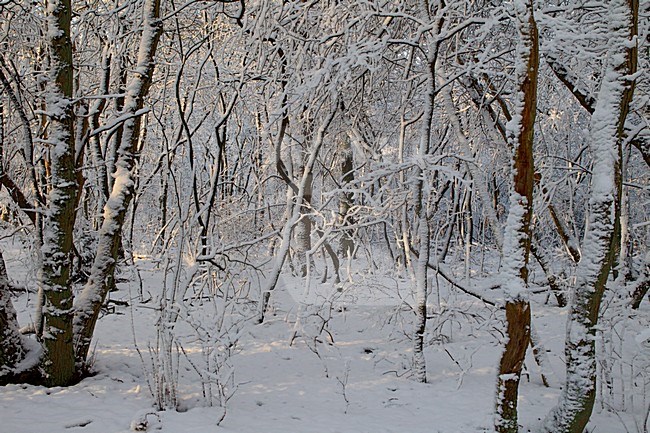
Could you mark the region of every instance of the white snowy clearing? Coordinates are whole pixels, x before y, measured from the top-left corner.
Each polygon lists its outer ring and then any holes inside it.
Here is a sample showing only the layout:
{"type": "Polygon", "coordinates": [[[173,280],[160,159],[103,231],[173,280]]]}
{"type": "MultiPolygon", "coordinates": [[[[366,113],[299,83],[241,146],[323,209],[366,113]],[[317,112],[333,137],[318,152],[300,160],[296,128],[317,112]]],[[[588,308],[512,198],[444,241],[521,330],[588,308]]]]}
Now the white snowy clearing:
{"type": "MultiPolygon", "coordinates": [[[[411,360],[410,323],[413,313],[407,305],[413,282],[384,274],[365,276],[336,290],[329,284],[312,283],[307,294],[304,279],[283,277],[271,298],[272,312],[263,324],[240,323],[236,347],[212,385],[225,384],[224,394],[230,396],[224,407],[207,407],[208,398],[219,395],[214,389],[205,396],[197,370],[207,372],[205,353],[209,350],[185,320],[179,320],[174,331],[178,345],[172,351],[172,375],[177,376],[178,410],[155,411],[152,393],[152,348],[156,347],[157,300],[164,285],[162,264],[146,258],[135,262],[140,272],[145,303],[138,300],[139,286],[129,271],[122,272],[118,291],[110,296],[129,305],[115,304],[100,319],[94,341],[95,374],[68,388],[50,388],[15,384],[0,388],[0,433],[106,433],[140,431],[172,433],[235,432],[239,433],[418,432],[464,433],[492,431],[496,366],[501,348],[501,313],[449,287],[443,279],[432,279],[426,353],[428,383],[420,384],[409,379],[411,360]],[[327,321],[324,331],[319,333],[323,320],[327,321]]],[[[623,338],[598,349],[609,365],[600,364],[600,375],[611,382],[611,389],[601,389],[589,429],[590,433],[643,432],[649,400],[649,366],[648,302],[641,309],[624,317],[604,317],[603,334],[622,333],[623,338]]],[[[566,314],[542,293],[532,296],[534,325],[547,351],[551,371],[546,372],[551,387],[543,387],[539,368],[529,351],[520,397],[520,421],[523,433],[532,431],[556,401],[564,375],[563,350],[566,314]]],[[[5,245],[8,274],[17,283],[29,279],[25,257],[16,245],[5,245]]],[[[25,293],[13,299],[21,324],[29,321],[36,295],[25,293]]]]}

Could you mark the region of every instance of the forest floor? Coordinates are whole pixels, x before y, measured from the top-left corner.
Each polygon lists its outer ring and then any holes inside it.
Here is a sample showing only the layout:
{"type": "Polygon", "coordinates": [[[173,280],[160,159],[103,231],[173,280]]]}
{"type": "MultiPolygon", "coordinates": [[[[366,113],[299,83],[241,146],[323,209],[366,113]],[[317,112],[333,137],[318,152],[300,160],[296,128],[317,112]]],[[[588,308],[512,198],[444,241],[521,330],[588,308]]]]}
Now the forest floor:
{"type": "MultiPolygon", "coordinates": [[[[240,327],[237,344],[222,371],[229,365],[235,373],[224,392],[231,395],[224,408],[207,406],[198,373],[204,368],[206,346],[191,338],[181,339],[185,354],[173,355],[172,373],[177,377],[178,410],[156,411],[150,387],[155,388],[153,348],[158,344],[155,324],[159,316],[154,304],[137,302],[135,281],[128,278],[110,298],[127,302],[102,317],[97,325],[94,370],[96,374],[67,389],[13,384],[0,389],[0,433],[105,433],[128,432],[137,429],[167,433],[231,432],[236,433],[359,433],[363,432],[428,433],[466,433],[491,431],[496,369],[501,348],[500,314],[468,296],[445,287],[442,282],[433,288],[426,352],[428,384],[416,383],[408,377],[411,357],[409,296],[409,280],[374,276],[336,288],[315,283],[306,295],[302,278],[283,278],[272,298],[273,312],[262,325],[251,324],[240,327]]],[[[538,295],[533,302],[533,322],[547,351],[550,371],[545,371],[551,387],[543,386],[540,369],[530,353],[521,387],[520,420],[523,432],[532,431],[557,400],[564,375],[563,346],[567,309],[544,303],[547,295],[538,295]]],[[[599,399],[588,431],[596,433],[641,432],[647,402],[648,374],[625,370],[639,368],[642,350],[626,339],[624,358],[630,361],[609,364],[620,369],[622,379],[608,397],[599,399]]],[[[161,269],[148,260],[138,262],[144,295],[159,296],[162,284],[161,269]]],[[[4,254],[11,279],[29,279],[21,254],[4,254]]],[[[22,323],[27,322],[36,296],[26,293],[13,300],[22,323]]],[[[625,331],[637,336],[648,323],[648,305],[626,325],[625,331]]],[[[191,327],[179,325],[177,332],[191,334],[191,327]]]]}

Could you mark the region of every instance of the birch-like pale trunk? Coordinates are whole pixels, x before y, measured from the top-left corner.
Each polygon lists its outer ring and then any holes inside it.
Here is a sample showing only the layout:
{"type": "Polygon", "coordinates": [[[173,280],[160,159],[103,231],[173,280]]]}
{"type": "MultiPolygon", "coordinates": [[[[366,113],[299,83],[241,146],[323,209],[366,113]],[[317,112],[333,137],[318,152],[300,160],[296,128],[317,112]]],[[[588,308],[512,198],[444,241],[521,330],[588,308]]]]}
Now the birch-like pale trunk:
{"type": "Polygon", "coordinates": [[[72,98],[73,86],[72,43],[70,37],[70,28],[72,11],[70,0],[52,0],[47,2],[47,35],[49,39],[51,72],[46,91],[46,110],[49,121],[48,133],[50,166],[49,191],[43,221],[43,233],[41,281],[44,295],[42,340],[45,350],[42,365],[45,375],[45,383],[49,386],[67,385],[72,381],[75,373],[73,338],[73,296],[70,278],[71,270],[71,253],[73,241],[73,230],[76,216],[77,182],[75,162],[75,123],[72,98]]]}
{"type": "MultiPolygon", "coordinates": [[[[337,102],[333,100],[331,110],[327,117],[316,132],[310,151],[309,157],[304,167],[300,183],[296,188],[292,203],[290,208],[290,212],[281,232],[281,241],[279,249],[275,254],[275,262],[270,276],[262,290],[260,304],[258,323],[263,323],[268,306],[271,292],[274,290],[281,274],[284,263],[288,254],[291,242],[292,232],[302,216],[302,211],[304,204],[304,199],[306,190],[310,181],[309,177],[315,166],[326,133],[337,111],[337,102]]],[[[281,131],[279,136],[283,136],[283,131],[281,131]]]]}
{"type": "Polygon", "coordinates": [[[125,216],[134,193],[134,171],[138,156],[137,151],[142,120],[142,116],[136,114],[144,107],[144,99],[148,93],[151,83],[155,65],[154,60],[156,50],[162,31],[162,23],[160,19],[160,0],[146,0],[144,7],[144,16],[143,29],[139,47],[137,63],[134,74],[128,86],[124,104],[124,113],[132,116],[124,122],[115,165],[114,179],[110,195],[104,207],[103,222],[98,234],[98,243],[95,259],[90,276],[76,304],[74,321],[75,343],[75,358],[78,365],[83,366],[86,360],[96,322],[102,305],[110,288],[107,283],[114,274],[125,216]]]}
{"type": "Polygon", "coordinates": [[[295,251],[297,258],[297,264],[299,267],[299,275],[303,277],[307,277],[308,268],[312,266],[312,259],[306,255],[312,248],[311,236],[312,234],[312,222],[309,215],[310,211],[311,203],[313,192],[313,174],[303,163],[301,154],[297,171],[305,181],[305,185],[302,199],[301,216],[294,229],[295,247],[295,251]]]}
{"type": "Polygon", "coordinates": [[[592,413],[596,395],[596,367],[595,336],[601,302],[612,266],[616,259],[620,233],[621,167],[621,147],[624,136],[624,127],[634,89],[634,78],[637,62],[636,40],[638,17],[638,0],[612,0],[606,4],[608,21],[609,45],[604,73],[590,125],[590,144],[593,156],[592,179],[586,230],[583,241],[582,256],[577,268],[575,284],[567,327],[565,350],[566,362],[566,382],[558,403],[545,419],[542,431],[548,433],[583,433],[592,413]]]}
{"type": "Polygon", "coordinates": [[[507,327],[505,347],[500,360],[497,386],[495,430],[500,433],[518,433],[518,388],[527,348],[530,342],[530,321],[531,315],[528,297],[528,266],[531,242],[531,223],[533,207],[534,169],[533,149],[534,129],[537,101],[537,80],[539,64],[539,50],[537,25],[534,17],[532,0],[520,0],[513,3],[518,38],[515,59],[515,70],[518,90],[512,118],[506,126],[506,134],[508,145],[512,152],[512,182],[507,222],[504,234],[503,263],[503,273],[506,302],[505,306],[507,327]]]}
{"type": "MultiPolygon", "coordinates": [[[[427,37],[427,49],[426,82],[423,113],[418,148],[418,165],[415,172],[416,178],[414,200],[414,223],[419,250],[417,260],[414,264],[415,270],[415,318],[413,340],[413,376],[415,380],[426,383],[426,364],[424,352],[424,338],[427,320],[428,276],[428,265],[430,254],[431,231],[427,206],[430,194],[425,177],[428,173],[425,165],[426,158],[431,148],[431,139],[435,97],[437,92],[436,85],[436,66],[441,40],[438,38],[443,24],[444,2],[440,2],[436,7],[436,16],[430,17],[433,22],[432,35],[427,37]]],[[[428,2],[423,2],[420,6],[423,10],[425,16],[430,16],[428,2]]]]}
{"type": "MultiPolygon", "coordinates": [[[[99,190],[97,194],[97,214],[93,219],[93,228],[98,229],[101,227],[102,219],[101,211],[109,194],[108,185],[107,165],[102,150],[100,134],[97,133],[89,139],[91,157],[96,171],[96,183],[99,190]]],[[[100,86],[100,94],[108,94],[110,85],[110,74],[111,70],[110,66],[111,56],[105,46],[102,52],[102,68],[103,74],[100,86]]],[[[98,130],[100,126],[100,117],[106,106],[106,99],[100,97],[93,105],[90,111],[92,130],[98,130]]]]}

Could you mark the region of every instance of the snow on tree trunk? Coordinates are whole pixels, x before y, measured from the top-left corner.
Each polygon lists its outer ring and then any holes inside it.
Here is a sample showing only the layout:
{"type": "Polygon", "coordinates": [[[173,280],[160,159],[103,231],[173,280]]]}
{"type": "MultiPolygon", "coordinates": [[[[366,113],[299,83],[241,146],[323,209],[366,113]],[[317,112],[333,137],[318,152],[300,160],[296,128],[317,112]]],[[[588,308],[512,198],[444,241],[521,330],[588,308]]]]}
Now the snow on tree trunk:
{"type": "Polygon", "coordinates": [[[10,377],[14,371],[14,367],[25,357],[25,351],[16,318],[16,313],[13,307],[9,290],[9,283],[6,269],[2,253],[0,251],[0,384],[4,383],[2,377],[10,377]]]}
{"type": "Polygon", "coordinates": [[[584,236],[582,256],[578,266],[570,314],[568,319],[565,350],[566,362],[566,382],[557,405],[549,414],[544,422],[543,431],[550,433],[582,433],[591,417],[596,395],[596,377],[595,336],[601,301],[617,250],[617,230],[620,208],[615,201],[620,200],[621,183],[621,145],[624,133],[624,126],[634,88],[633,75],[636,71],[636,32],[638,17],[638,0],[615,0],[608,3],[609,45],[605,68],[595,108],[590,124],[590,144],[593,156],[592,180],[586,231],[584,236]]]}
{"type": "MultiPolygon", "coordinates": [[[[95,169],[96,184],[99,190],[97,194],[97,210],[96,215],[92,221],[94,230],[101,228],[102,218],[101,211],[109,194],[108,188],[107,169],[106,159],[102,152],[101,141],[100,134],[95,134],[89,141],[90,150],[92,161],[96,168],[95,169]]],[[[102,53],[102,63],[103,77],[100,86],[100,94],[108,94],[110,85],[110,72],[111,74],[110,62],[112,57],[108,52],[107,47],[104,47],[102,53]]],[[[106,105],[106,99],[97,99],[90,111],[92,129],[97,131],[100,127],[100,117],[104,110],[106,105]]]]}
{"type": "Polygon", "coordinates": [[[73,296],[70,279],[71,269],[71,255],[76,208],[77,183],[75,165],[75,140],[74,136],[73,89],[72,46],[70,37],[71,7],[70,0],[53,0],[47,2],[47,33],[50,49],[51,77],[47,85],[46,104],[49,121],[48,133],[50,166],[49,189],[44,217],[41,282],[44,292],[43,323],[43,344],[46,350],[43,362],[46,384],[50,386],[66,385],[72,380],[75,372],[72,326],[73,310],[73,296]]]}
{"type": "MultiPolygon", "coordinates": [[[[419,255],[418,259],[415,265],[415,281],[416,285],[415,292],[415,298],[416,304],[415,309],[416,317],[415,321],[413,357],[413,376],[417,381],[426,383],[426,363],[424,353],[424,337],[426,328],[427,314],[428,276],[428,269],[430,234],[429,222],[426,213],[426,208],[422,202],[418,207],[421,207],[418,213],[418,225],[417,236],[420,242],[419,255]]],[[[420,170],[420,176],[424,172],[420,170]]]]}
{"type": "Polygon", "coordinates": [[[500,361],[497,388],[495,431],[502,433],[518,433],[518,414],[517,410],[518,388],[527,347],[530,341],[530,305],[528,299],[528,265],[531,241],[531,225],[534,176],[533,141],[537,94],[537,80],[539,59],[538,48],[538,32],[533,13],[532,1],[520,1],[513,2],[517,29],[519,34],[515,60],[515,68],[518,90],[513,117],[506,127],[506,132],[509,146],[513,152],[512,182],[508,217],[504,235],[503,267],[504,285],[506,293],[506,344],[500,361]]]}
{"type": "Polygon", "coordinates": [[[413,377],[420,382],[426,382],[426,364],[424,354],[424,336],[426,328],[427,314],[428,278],[428,264],[430,253],[430,229],[427,214],[427,195],[428,188],[425,188],[425,179],[426,171],[423,164],[430,147],[431,125],[433,114],[433,109],[435,94],[434,76],[435,72],[433,64],[430,64],[430,75],[427,81],[427,91],[423,124],[418,152],[420,159],[420,165],[416,171],[417,182],[415,188],[415,215],[417,231],[416,238],[419,244],[419,255],[415,267],[415,311],[416,315],[413,339],[414,343],[413,354],[413,377]]]}
{"type": "Polygon", "coordinates": [[[415,318],[413,338],[413,378],[420,382],[426,382],[426,365],[424,351],[424,338],[427,320],[427,302],[429,287],[428,276],[431,236],[430,217],[428,210],[431,197],[431,189],[427,180],[428,173],[426,160],[431,150],[431,139],[434,116],[435,97],[439,90],[436,85],[436,79],[437,75],[436,66],[442,40],[440,36],[443,32],[447,10],[444,2],[436,3],[432,11],[430,11],[428,2],[421,2],[419,6],[422,16],[426,17],[432,24],[431,33],[426,38],[426,78],[423,102],[423,113],[417,153],[417,167],[415,171],[416,182],[414,188],[414,221],[413,225],[416,229],[415,238],[419,245],[418,260],[414,264],[415,290],[415,318]]]}
{"type": "Polygon", "coordinates": [[[114,179],[110,196],[104,208],[103,222],[98,235],[98,242],[96,254],[90,277],[83,290],[76,305],[74,322],[75,340],[75,361],[80,365],[85,363],[100,309],[110,288],[108,281],[113,276],[118,255],[122,229],[128,207],[134,193],[134,170],[137,158],[137,145],[140,137],[141,121],[141,111],[151,83],[155,64],[154,58],[159,39],[162,32],[162,23],[159,18],[160,14],[160,0],[147,0],[144,6],[144,16],[143,31],[139,47],[137,63],[134,75],[127,89],[123,113],[132,115],[124,123],[115,166],[114,179]]]}

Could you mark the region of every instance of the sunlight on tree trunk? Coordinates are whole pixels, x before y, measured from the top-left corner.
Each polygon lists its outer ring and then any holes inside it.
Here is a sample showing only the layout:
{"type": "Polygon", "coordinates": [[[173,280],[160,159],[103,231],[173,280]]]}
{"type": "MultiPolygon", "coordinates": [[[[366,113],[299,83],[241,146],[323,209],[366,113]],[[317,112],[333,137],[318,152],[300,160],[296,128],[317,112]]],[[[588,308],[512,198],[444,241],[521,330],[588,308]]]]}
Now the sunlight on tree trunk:
{"type": "MultiPolygon", "coordinates": [[[[307,183],[311,181],[310,176],[315,165],[320,151],[323,145],[324,137],[338,110],[337,94],[333,96],[335,100],[331,101],[330,111],[322,122],[312,140],[309,155],[304,167],[300,183],[297,185],[290,183],[290,194],[294,192],[292,203],[289,209],[289,214],[281,233],[281,242],[279,250],[276,255],[272,271],[267,281],[262,288],[259,311],[257,323],[263,323],[269,304],[271,292],[275,289],[282,271],[283,266],[289,251],[293,230],[301,218],[305,193],[307,189],[312,187],[307,183]]],[[[284,134],[281,128],[280,137],[284,134]]]]}
{"type": "Polygon", "coordinates": [[[515,68],[519,89],[518,98],[515,102],[515,114],[506,127],[509,148],[513,151],[513,183],[510,196],[510,205],[504,239],[503,268],[506,302],[507,341],[500,361],[497,390],[495,429],[500,433],[518,433],[518,389],[527,347],[530,341],[531,316],[528,289],[529,260],[531,240],[531,224],[533,201],[534,171],[533,148],[534,127],[537,103],[537,80],[539,59],[538,48],[538,33],[533,11],[532,1],[519,1],[514,3],[516,24],[520,39],[517,44],[515,68]]]}
{"type": "Polygon", "coordinates": [[[99,238],[95,260],[90,277],[79,298],[76,308],[74,324],[75,332],[75,354],[78,365],[83,366],[86,361],[96,322],[102,305],[111,287],[107,283],[113,276],[118,256],[123,225],[128,207],[134,193],[134,170],[137,158],[142,118],[142,108],[153,77],[155,52],[163,29],[160,19],[160,0],[147,0],[145,4],[143,30],[139,48],[136,70],[126,96],[124,110],[133,116],[124,123],[120,144],[117,153],[118,157],[111,194],[105,206],[103,223],[99,233],[99,238]]]}

